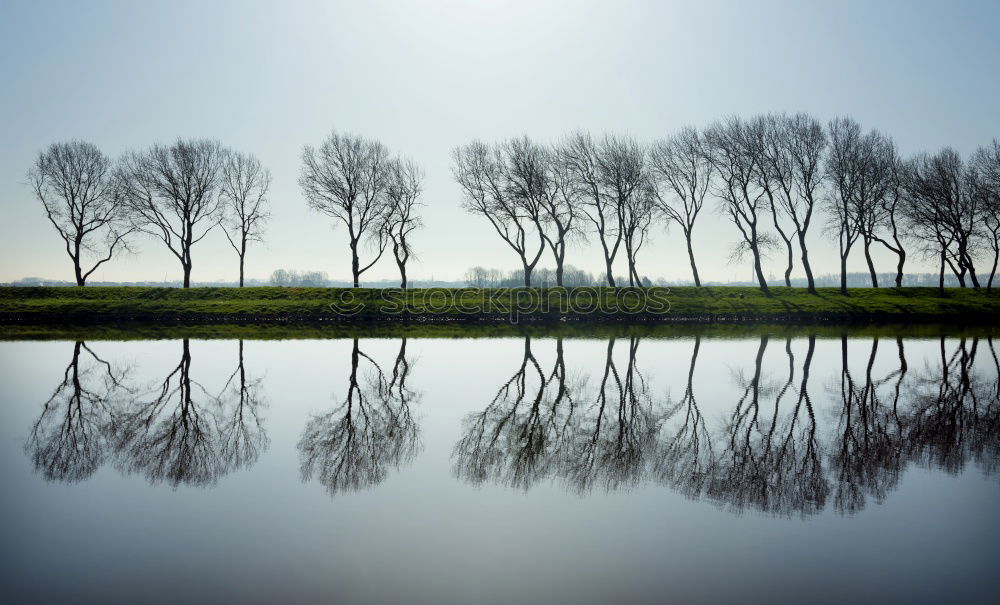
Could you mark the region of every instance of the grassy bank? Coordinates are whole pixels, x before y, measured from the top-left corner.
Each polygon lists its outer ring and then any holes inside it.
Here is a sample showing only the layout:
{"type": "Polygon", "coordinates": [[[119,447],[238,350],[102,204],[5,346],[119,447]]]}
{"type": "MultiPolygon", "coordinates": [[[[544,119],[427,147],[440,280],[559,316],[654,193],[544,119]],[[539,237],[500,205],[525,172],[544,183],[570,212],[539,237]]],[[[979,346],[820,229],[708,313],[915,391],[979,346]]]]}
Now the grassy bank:
{"type": "Polygon", "coordinates": [[[850,322],[915,323],[939,322],[991,325],[1000,320],[1000,295],[967,289],[948,289],[942,298],[934,288],[851,289],[846,297],[831,287],[812,295],[800,288],[774,288],[768,298],[757,289],[736,287],[617,289],[606,288],[526,290],[427,289],[401,290],[318,288],[194,288],[190,289],[114,287],[58,288],[6,288],[0,288],[0,323],[110,323],[114,322],[241,323],[331,322],[340,324],[377,323],[546,323],[565,321],[584,323],[745,322],[850,322]]]}
{"type": "Polygon", "coordinates": [[[593,324],[564,322],[548,323],[400,323],[354,324],[322,322],[291,323],[287,322],[256,323],[179,323],[165,324],[156,322],[87,324],[0,322],[0,341],[76,340],[80,341],[171,340],[186,338],[202,340],[288,340],[372,338],[381,339],[411,338],[415,339],[520,338],[527,336],[534,338],[597,339],[636,337],[655,340],[702,338],[740,340],[768,335],[776,339],[814,336],[820,339],[859,338],[881,338],[936,339],[942,337],[999,337],[1000,330],[995,326],[921,323],[911,324],[873,323],[866,324],[804,323],[773,324],[748,322],[712,323],[692,322],[634,324],[621,322],[593,324]]]}

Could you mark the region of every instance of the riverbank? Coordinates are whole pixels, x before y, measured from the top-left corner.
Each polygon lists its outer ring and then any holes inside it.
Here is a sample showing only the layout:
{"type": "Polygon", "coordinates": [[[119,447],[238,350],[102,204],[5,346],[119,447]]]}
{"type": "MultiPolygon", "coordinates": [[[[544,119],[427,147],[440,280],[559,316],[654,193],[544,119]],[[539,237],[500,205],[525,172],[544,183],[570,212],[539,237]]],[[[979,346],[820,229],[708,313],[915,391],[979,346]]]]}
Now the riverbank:
{"type": "Polygon", "coordinates": [[[584,339],[637,338],[655,340],[702,338],[734,340],[767,336],[776,339],[815,337],[819,339],[862,338],[904,338],[927,339],[977,337],[1000,338],[1000,328],[989,325],[961,325],[954,323],[895,324],[891,323],[795,323],[775,324],[751,322],[714,324],[698,322],[646,324],[613,323],[591,324],[563,322],[551,323],[378,323],[356,324],[321,322],[221,323],[126,323],[88,324],[0,322],[0,341],[111,341],[191,339],[198,340],[239,340],[256,341],[279,340],[380,339],[462,339],[495,338],[584,339]]]}
{"type": "Polygon", "coordinates": [[[0,324],[31,324],[190,323],[211,324],[320,322],[340,324],[569,323],[593,324],[616,323],[637,324],[687,322],[716,323],[950,323],[991,326],[1000,320],[1000,291],[991,294],[971,289],[947,289],[942,297],[934,288],[857,288],[842,296],[836,288],[820,288],[815,296],[800,288],[773,288],[770,298],[754,287],[729,287],[526,289],[409,289],[279,288],[194,288],[100,287],[32,288],[0,287],[0,324]]]}

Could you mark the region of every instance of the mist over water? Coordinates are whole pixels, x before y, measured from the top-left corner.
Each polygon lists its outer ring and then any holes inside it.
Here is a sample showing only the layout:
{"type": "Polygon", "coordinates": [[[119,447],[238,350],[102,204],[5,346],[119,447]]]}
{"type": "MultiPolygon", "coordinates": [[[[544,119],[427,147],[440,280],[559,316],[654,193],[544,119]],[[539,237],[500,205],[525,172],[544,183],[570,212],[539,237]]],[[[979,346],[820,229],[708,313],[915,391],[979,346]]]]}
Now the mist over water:
{"type": "Polygon", "coordinates": [[[0,341],[4,401],[0,413],[0,479],[3,483],[0,582],[13,602],[241,601],[485,602],[826,601],[989,601],[1000,535],[1000,388],[997,343],[990,329],[926,337],[861,332],[744,330],[739,336],[710,336],[667,327],[645,336],[563,337],[541,333],[497,338],[348,338],[301,340],[0,341]]]}

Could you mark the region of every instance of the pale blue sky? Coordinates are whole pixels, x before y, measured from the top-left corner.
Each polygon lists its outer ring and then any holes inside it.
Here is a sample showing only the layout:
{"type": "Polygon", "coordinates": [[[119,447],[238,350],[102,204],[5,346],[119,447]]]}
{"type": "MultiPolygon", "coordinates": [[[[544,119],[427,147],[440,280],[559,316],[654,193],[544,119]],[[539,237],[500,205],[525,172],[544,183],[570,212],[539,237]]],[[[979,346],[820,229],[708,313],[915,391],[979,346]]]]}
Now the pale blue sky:
{"type": "MultiPolygon", "coordinates": [[[[482,220],[463,214],[449,168],[449,149],[475,138],[495,140],[524,133],[546,142],[577,128],[623,132],[651,141],[687,124],[702,126],[725,114],[804,110],[824,121],[844,113],[892,135],[904,154],[951,145],[964,154],[1000,135],[1000,2],[224,2],[55,2],[0,0],[0,282],[26,276],[71,279],[71,266],[24,178],[35,154],[50,142],[74,138],[90,140],[112,155],[181,137],[210,137],[255,154],[273,171],[273,216],[266,245],[249,252],[248,277],[266,277],[275,268],[324,270],[336,279],[350,276],[344,233],[308,209],[297,184],[302,145],[317,144],[334,128],[381,139],[392,149],[415,159],[427,170],[425,228],[416,241],[419,258],[410,278],[458,279],[473,264],[514,269],[518,261],[482,220]]],[[[728,249],[737,236],[734,228],[715,215],[704,215],[695,244],[704,279],[749,278],[749,267],[727,265],[728,249]]],[[[143,240],[139,255],[109,264],[92,279],[130,280],[180,278],[179,263],[154,241],[143,240]]],[[[653,277],[686,278],[689,271],[679,232],[656,229],[653,244],[639,256],[639,271],[653,277]]],[[[195,248],[194,280],[235,279],[236,258],[219,232],[195,248]]],[[[817,273],[835,272],[835,254],[816,228],[812,238],[817,273]]],[[[602,267],[596,245],[571,250],[567,261],[597,273],[602,267]]],[[[394,278],[395,266],[387,257],[369,276],[394,278]]],[[[894,263],[882,256],[880,270],[891,271],[894,263]]],[[[780,274],[777,254],[766,270],[780,274]]],[[[851,266],[862,269],[860,253],[851,266]]]]}

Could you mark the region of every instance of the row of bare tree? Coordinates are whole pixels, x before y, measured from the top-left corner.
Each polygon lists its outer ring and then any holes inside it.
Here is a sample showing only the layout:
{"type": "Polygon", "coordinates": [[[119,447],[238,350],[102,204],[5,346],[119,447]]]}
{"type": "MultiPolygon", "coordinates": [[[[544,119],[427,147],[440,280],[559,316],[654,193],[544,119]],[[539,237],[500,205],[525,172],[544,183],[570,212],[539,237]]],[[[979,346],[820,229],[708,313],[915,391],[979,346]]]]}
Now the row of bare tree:
{"type": "MultiPolygon", "coordinates": [[[[771,249],[780,249],[785,259],[784,282],[790,286],[797,248],[810,293],[816,291],[806,237],[819,211],[825,213],[826,235],[837,237],[842,293],[847,294],[847,263],[851,252],[860,241],[874,288],[879,286],[871,252],[876,243],[898,256],[895,286],[901,286],[908,248],[939,263],[942,291],[946,269],[953,272],[962,286],[981,287],[975,261],[993,256],[986,288],[991,290],[1000,256],[1000,141],[979,149],[967,163],[953,149],[901,159],[891,138],[843,117],[825,126],[809,115],[764,114],[747,119],[732,116],[701,131],[690,127],[648,146],[626,136],[575,133],[556,145],[541,145],[525,136],[494,145],[476,141],[453,150],[453,174],[463,193],[463,208],[486,219],[520,259],[525,286],[531,286],[533,272],[547,249],[556,264],[556,284],[562,286],[568,246],[573,239],[595,238],[601,247],[608,286],[616,286],[614,262],[624,251],[630,287],[643,285],[636,261],[655,224],[676,225],[683,232],[695,285],[701,284],[692,243],[696,222],[710,193],[740,234],[732,258],[750,255],[761,290],[769,292],[761,261],[771,249]]],[[[262,239],[271,175],[254,156],[235,152],[212,140],[180,140],[111,159],[89,142],[56,143],[39,154],[28,178],[72,261],[78,286],[120,250],[129,249],[131,234],[144,233],[162,242],[182,265],[185,288],[190,285],[194,246],[219,224],[238,256],[241,287],[248,244],[262,239]]],[[[414,162],[394,157],[380,141],[334,132],[318,147],[305,146],[300,184],[310,207],[342,223],[347,231],[354,287],[391,247],[404,289],[407,285],[406,263],[414,256],[409,236],[422,225],[419,210],[424,174],[414,162]]]]}
{"type": "Polygon", "coordinates": [[[551,252],[560,286],[568,240],[594,238],[601,247],[609,286],[617,286],[612,265],[624,250],[630,287],[643,284],[635,264],[654,224],[675,225],[683,232],[695,286],[701,283],[692,243],[696,221],[710,195],[718,200],[720,211],[740,232],[733,259],[750,254],[759,288],[768,293],[761,260],[771,249],[780,249],[785,259],[784,281],[790,286],[797,248],[810,293],[816,291],[806,238],[817,214],[825,213],[826,235],[837,238],[841,272],[841,292],[847,294],[847,262],[855,243],[861,243],[874,288],[878,286],[871,247],[876,243],[898,256],[896,286],[901,286],[907,253],[904,241],[919,254],[939,260],[941,289],[946,268],[952,270],[964,288],[967,275],[975,288],[981,287],[974,260],[990,255],[992,263],[987,289],[992,286],[1000,253],[1000,141],[979,149],[968,164],[950,147],[936,154],[901,158],[891,137],[875,130],[866,132],[851,118],[837,118],[824,127],[815,117],[803,114],[763,114],[751,118],[729,117],[701,130],[691,127],[647,146],[628,136],[608,135],[598,139],[579,131],[555,145],[542,145],[525,136],[494,144],[476,141],[453,150],[453,175],[463,191],[463,207],[472,214],[483,216],[520,258],[526,287],[546,248],[551,252]]]}
{"type": "Polygon", "coordinates": [[[128,152],[116,160],[106,155],[95,145],[80,141],[53,144],[39,154],[28,175],[31,186],[44,207],[47,217],[58,233],[73,264],[77,285],[83,286],[90,275],[120,251],[129,249],[132,234],[142,233],[159,240],[182,263],[184,287],[189,287],[193,260],[192,248],[219,224],[239,258],[240,285],[243,285],[245,260],[249,243],[261,240],[263,226],[268,217],[268,195],[271,175],[254,156],[233,151],[212,140],[179,140],[171,146],[156,144],[147,150],[128,152]]]}
{"type": "MultiPolygon", "coordinates": [[[[263,227],[269,216],[268,196],[271,180],[270,172],[252,155],[232,151],[213,140],[179,140],[170,146],[156,144],[145,151],[127,153],[115,161],[91,143],[76,141],[53,144],[39,154],[27,177],[61,239],[73,264],[77,284],[83,286],[90,275],[122,250],[129,250],[132,235],[142,233],[161,241],[182,265],[184,286],[189,288],[194,246],[219,225],[239,258],[239,283],[242,288],[248,244],[262,241],[263,227]]],[[[421,225],[417,210],[424,175],[413,162],[390,157],[385,145],[358,137],[334,133],[317,149],[305,147],[300,183],[311,207],[344,223],[349,235],[354,285],[391,244],[402,282],[406,288],[406,264],[413,253],[407,236],[421,225]],[[359,261],[361,246],[369,244],[377,250],[373,260],[364,264],[359,261]]]]}

